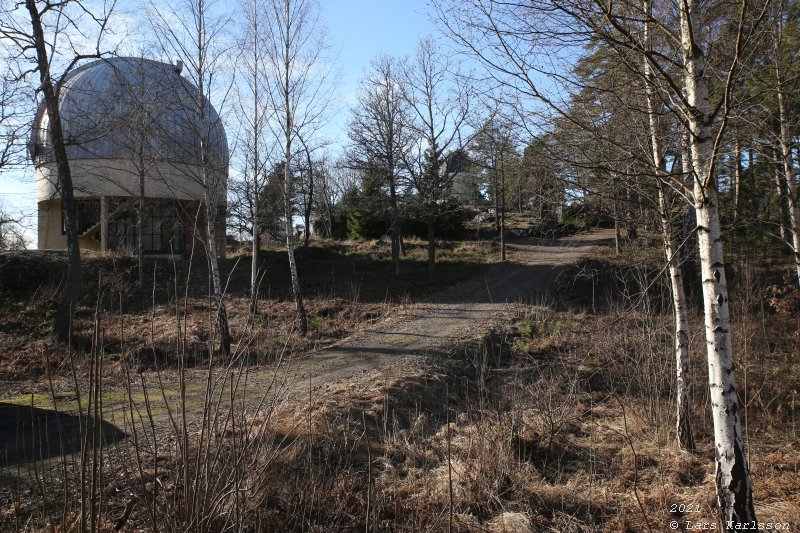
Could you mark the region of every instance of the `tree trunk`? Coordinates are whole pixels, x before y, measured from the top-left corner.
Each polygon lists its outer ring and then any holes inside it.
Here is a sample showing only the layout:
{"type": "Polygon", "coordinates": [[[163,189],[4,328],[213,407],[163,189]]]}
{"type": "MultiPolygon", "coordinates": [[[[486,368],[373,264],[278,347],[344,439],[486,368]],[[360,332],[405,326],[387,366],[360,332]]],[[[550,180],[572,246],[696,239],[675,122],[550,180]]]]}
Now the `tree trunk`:
{"type": "MultiPolygon", "coordinates": [[[[292,185],[290,167],[290,161],[288,157],[284,169],[284,199],[285,221],[287,252],[290,270],[291,285],[295,304],[298,330],[301,336],[306,336],[308,327],[307,320],[307,316],[301,291],[295,258],[294,249],[294,240],[292,220],[292,185]]],[[[291,154],[291,144],[290,135],[287,134],[286,145],[286,155],[291,154]]]]}
{"type": "Polygon", "coordinates": [[[684,284],[685,291],[689,292],[690,297],[694,295],[692,288],[694,287],[694,282],[697,278],[697,266],[696,262],[697,238],[696,230],[697,224],[696,212],[693,205],[690,205],[685,208],[683,220],[682,236],[685,242],[681,250],[681,273],[684,284]]]}
{"type": "Polygon", "coordinates": [[[736,226],[739,220],[740,192],[740,188],[742,175],[741,168],[741,147],[738,135],[735,139],[735,156],[734,179],[733,187],[734,197],[734,226],[736,226]]]}
{"type": "Polygon", "coordinates": [[[749,473],[741,431],[736,391],[731,338],[729,309],[716,191],[707,186],[704,199],[699,186],[696,192],[701,201],[695,203],[699,230],[698,238],[700,251],[710,394],[713,421],[716,458],[716,479],[719,516],[723,522],[733,521],[743,523],[755,520],[749,473]]]}
{"type": "MultiPolygon", "coordinates": [[[[697,237],[696,233],[697,221],[695,210],[693,205],[689,205],[686,209],[684,215],[682,236],[686,241],[682,249],[681,273],[683,278],[686,291],[686,285],[689,280],[695,280],[697,277],[696,253],[697,247],[697,237]]],[[[681,162],[683,178],[684,183],[691,188],[693,182],[692,175],[691,155],[689,147],[689,134],[685,132],[682,136],[681,143],[681,162]]],[[[689,287],[694,287],[690,283],[689,287]]]]}
{"type": "Polygon", "coordinates": [[[296,310],[296,315],[298,330],[301,336],[306,336],[308,328],[308,321],[300,286],[294,251],[294,240],[292,218],[293,212],[292,208],[293,186],[291,173],[292,151],[292,134],[294,127],[294,115],[290,99],[293,86],[290,77],[294,52],[292,48],[294,43],[289,36],[289,28],[293,20],[290,13],[290,4],[288,0],[284,4],[284,26],[286,33],[283,37],[282,63],[282,83],[284,114],[285,154],[284,179],[284,203],[287,253],[289,264],[292,289],[296,310]]]}
{"type": "Polygon", "coordinates": [[[756,193],[756,174],[754,168],[754,149],[752,145],[750,145],[748,151],[747,159],[748,161],[748,167],[750,187],[751,207],[752,212],[751,219],[752,224],[758,224],[760,216],[759,213],[759,199],[756,193]]]}
{"type": "Polygon", "coordinates": [[[255,316],[258,311],[258,282],[259,270],[260,248],[260,240],[258,222],[258,210],[255,205],[252,211],[252,230],[253,232],[250,280],[250,287],[251,313],[255,316]]]}
{"type": "Polygon", "coordinates": [[[394,174],[394,161],[391,157],[388,166],[390,174],[389,182],[390,198],[390,203],[392,215],[392,219],[390,228],[391,236],[391,249],[392,259],[394,266],[394,276],[400,276],[400,256],[401,226],[399,209],[397,200],[396,185],[394,174]]]}
{"type": "Polygon", "coordinates": [[[783,88],[783,77],[780,68],[776,66],[778,80],[777,89],[780,129],[780,145],[786,194],[788,201],[789,218],[795,267],[799,285],[800,283],[800,207],[792,157],[792,135],[783,88]]]}
{"type": "Polygon", "coordinates": [[[719,194],[713,166],[711,119],[709,99],[708,78],[704,71],[705,59],[701,45],[704,41],[695,0],[685,0],[680,4],[681,36],[684,59],[684,79],[686,98],[691,111],[687,116],[691,132],[690,146],[694,183],[694,202],[697,216],[702,282],[710,396],[714,433],[716,461],[716,486],[718,505],[718,517],[724,530],[732,523],[739,524],[756,522],[749,472],[739,418],[732,348],[730,315],[718,206],[719,194]]]}
{"type": "Polygon", "coordinates": [[[304,208],[304,222],[305,226],[304,233],[304,247],[308,247],[309,243],[311,228],[311,223],[310,219],[311,215],[314,189],[314,182],[313,165],[310,152],[305,144],[304,146],[307,158],[308,170],[308,192],[304,208]]]}
{"type": "Polygon", "coordinates": [[[213,295],[217,309],[217,317],[220,337],[219,344],[221,355],[227,358],[231,353],[231,338],[226,307],[224,301],[218,259],[218,253],[216,239],[216,224],[218,212],[218,197],[222,179],[218,173],[220,169],[211,167],[207,135],[209,130],[207,122],[206,111],[205,72],[203,60],[206,51],[203,44],[198,52],[200,59],[197,70],[199,105],[197,110],[199,117],[199,146],[201,159],[200,174],[200,182],[203,186],[204,198],[206,233],[206,249],[207,259],[212,280],[213,295]]]}
{"type": "Polygon", "coordinates": [[[307,335],[307,315],[305,309],[298,276],[294,252],[294,248],[291,218],[291,208],[290,203],[287,199],[286,203],[287,217],[286,227],[287,235],[287,252],[290,270],[291,283],[296,310],[296,315],[298,330],[301,336],[307,335]]]}
{"type": "Polygon", "coordinates": [[[435,264],[436,249],[435,242],[435,228],[436,218],[435,216],[431,216],[428,221],[428,240],[427,259],[428,281],[430,287],[433,287],[435,264]]]}
{"type": "Polygon", "coordinates": [[[506,252],[505,229],[505,211],[506,207],[505,200],[505,182],[504,161],[501,154],[501,194],[500,231],[501,261],[506,261],[506,252]]]}
{"type": "MultiPolygon", "coordinates": [[[[304,216],[304,235],[303,233],[304,240],[303,247],[308,247],[310,238],[311,223],[310,219],[311,213],[310,201],[305,205],[304,216]]],[[[310,191],[309,198],[311,198],[311,193],[310,191]]]]}
{"type": "MultiPolygon", "coordinates": [[[[649,63],[645,57],[643,64],[645,79],[645,90],[652,161],[656,176],[663,243],[668,267],[673,304],[674,324],[674,346],[676,362],[676,434],[679,448],[692,452],[695,448],[691,420],[690,374],[688,310],[679,263],[678,251],[674,241],[670,207],[664,182],[666,175],[656,112],[656,98],[654,86],[654,76],[649,63]]],[[[648,21],[644,29],[645,48],[650,49],[650,25],[648,21]]],[[[644,11],[649,15],[651,11],[651,1],[647,0],[644,11]]]]}
{"type": "Polygon", "coordinates": [[[393,218],[390,229],[391,237],[391,254],[394,267],[394,276],[400,276],[400,225],[397,217],[393,216],[393,218]]]}
{"type": "Polygon", "coordinates": [[[60,192],[62,217],[67,241],[68,264],[65,283],[59,301],[53,325],[53,335],[58,342],[67,342],[71,334],[72,318],[76,299],[79,294],[81,262],[77,229],[76,212],[70,166],[67,156],[64,140],[59,107],[59,89],[53,85],[47,53],[47,43],[44,36],[40,15],[35,0],[26,0],[25,4],[31,20],[33,41],[37,56],[37,66],[49,124],[49,133],[57,169],[58,188],[60,192]]]}
{"type": "Polygon", "coordinates": [[[492,169],[494,205],[494,211],[496,231],[499,233],[500,231],[500,214],[499,191],[499,186],[497,177],[496,166],[496,162],[494,157],[492,157],[492,169]]]}
{"type": "Polygon", "coordinates": [[[614,231],[615,252],[618,256],[621,252],[621,227],[619,219],[620,216],[619,201],[617,186],[617,180],[615,176],[612,176],[611,181],[612,185],[613,203],[614,231]]]}
{"type": "Polygon", "coordinates": [[[102,252],[107,252],[109,247],[108,238],[108,226],[109,204],[109,197],[104,195],[100,197],[100,248],[102,252]]]}
{"type": "Polygon", "coordinates": [[[626,226],[627,240],[632,241],[636,240],[638,236],[636,226],[634,222],[633,207],[633,201],[630,187],[626,187],[626,226]]]}
{"type": "Polygon", "coordinates": [[[252,182],[253,186],[251,204],[252,247],[250,281],[250,309],[254,322],[258,311],[259,267],[260,252],[259,219],[259,207],[260,197],[259,176],[261,172],[260,144],[261,122],[260,114],[261,110],[261,104],[259,88],[260,65],[259,32],[258,2],[254,0],[251,14],[250,29],[252,40],[252,65],[251,69],[253,94],[252,151],[252,182]]]}
{"type": "Polygon", "coordinates": [[[137,224],[139,232],[137,246],[138,287],[143,300],[144,298],[144,266],[143,262],[144,256],[144,245],[143,241],[144,225],[145,191],[144,160],[144,155],[143,150],[145,141],[141,141],[138,153],[139,195],[137,209],[137,224]]]}
{"type": "Polygon", "coordinates": [[[691,384],[689,342],[688,309],[681,269],[679,263],[679,254],[674,241],[665,187],[659,179],[658,184],[659,203],[664,249],[668,266],[673,305],[674,323],[674,339],[676,366],[676,431],[677,441],[680,448],[689,451],[694,451],[695,447],[691,421],[691,384]]]}
{"type": "Polygon", "coordinates": [[[207,253],[212,282],[213,295],[217,309],[217,316],[220,338],[219,348],[222,356],[227,358],[231,353],[231,337],[229,328],[227,312],[223,296],[220,271],[217,256],[216,233],[216,198],[210,194],[206,194],[205,216],[206,220],[207,253]]]}
{"type": "MultiPolygon", "coordinates": [[[[783,161],[782,150],[778,141],[772,148],[774,162],[773,167],[774,181],[778,197],[779,219],[779,232],[781,240],[785,243],[789,243],[789,231],[787,227],[787,222],[789,219],[789,206],[787,190],[787,182],[784,178],[785,171],[783,161]]],[[[780,131],[776,135],[780,137],[780,131]]]]}

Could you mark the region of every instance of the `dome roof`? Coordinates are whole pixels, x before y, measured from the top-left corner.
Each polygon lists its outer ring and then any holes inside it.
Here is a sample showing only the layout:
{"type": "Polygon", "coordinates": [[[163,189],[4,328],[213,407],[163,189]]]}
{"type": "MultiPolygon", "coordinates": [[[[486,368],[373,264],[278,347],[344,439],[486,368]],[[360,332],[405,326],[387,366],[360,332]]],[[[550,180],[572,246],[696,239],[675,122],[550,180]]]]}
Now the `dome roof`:
{"type": "MultiPolygon", "coordinates": [[[[201,128],[199,90],[189,81],[180,75],[180,69],[172,65],[142,58],[114,57],[85,64],[69,73],[61,88],[60,107],[62,126],[68,159],[133,159],[142,156],[147,161],[163,161],[199,166],[201,162],[200,137],[201,128]]],[[[226,135],[221,120],[206,98],[203,103],[206,135],[209,143],[209,165],[226,173],[229,159],[226,135]]],[[[53,161],[48,132],[48,116],[41,104],[37,113],[28,149],[36,165],[53,161]]]]}

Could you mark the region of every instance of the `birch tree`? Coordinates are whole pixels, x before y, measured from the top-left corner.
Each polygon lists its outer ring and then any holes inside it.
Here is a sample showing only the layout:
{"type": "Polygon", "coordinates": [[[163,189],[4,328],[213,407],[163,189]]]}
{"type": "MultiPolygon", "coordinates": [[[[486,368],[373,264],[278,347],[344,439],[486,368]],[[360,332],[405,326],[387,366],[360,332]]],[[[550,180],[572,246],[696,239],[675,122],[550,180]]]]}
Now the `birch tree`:
{"type": "Polygon", "coordinates": [[[793,128],[793,123],[789,106],[787,92],[791,91],[792,83],[796,89],[797,82],[787,75],[787,71],[792,60],[791,55],[787,53],[784,34],[787,22],[792,23],[784,0],[779,0],[773,15],[771,36],[772,46],[772,63],[774,78],[772,86],[777,109],[779,159],[782,175],[778,177],[778,187],[780,195],[782,189],[781,184],[785,184],[785,196],[787,200],[791,233],[791,246],[798,283],[800,284],[800,197],[798,197],[798,190],[795,166],[793,160],[793,139],[796,134],[793,128]]]}
{"type": "Polygon", "coordinates": [[[500,238],[500,249],[501,261],[506,261],[505,230],[506,200],[506,168],[510,159],[516,155],[513,141],[510,136],[510,129],[507,124],[498,123],[495,119],[491,119],[481,127],[475,136],[472,146],[476,163],[480,168],[488,173],[488,182],[494,207],[496,229],[500,238]]]}
{"type": "Polygon", "coordinates": [[[54,338],[63,343],[70,337],[74,308],[79,294],[81,262],[72,178],[61,121],[59,97],[62,85],[72,71],[83,60],[101,57],[104,53],[101,48],[115,3],[103,4],[96,13],[87,2],[76,0],[45,1],[26,0],[12,4],[4,3],[0,15],[0,37],[12,51],[10,59],[14,66],[16,80],[21,82],[35,75],[35,93],[41,95],[41,104],[47,117],[47,133],[56,167],[56,188],[60,196],[62,217],[67,243],[68,264],[64,287],[60,296],[53,326],[54,338]]]}
{"type": "MultiPolygon", "coordinates": [[[[741,431],[735,380],[727,283],[725,276],[719,207],[719,189],[716,170],[731,108],[730,96],[737,76],[742,45],[761,16],[751,13],[747,1],[741,2],[735,20],[726,19],[727,13],[701,13],[695,0],[686,0],[679,5],[679,29],[670,36],[679,38],[681,60],[677,76],[671,75],[673,65],[664,64],[666,54],[649,49],[649,40],[640,38],[626,23],[631,17],[640,18],[646,28],[657,25],[666,32],[669,26],[667,21],[646,11],[642,13],[631,6],[609,6],[597,1],[588,9],[582,4],[563,4],[562,9],[608,43],[640,57],[649,66],[644,71],[644,82],[649,87],[668,91],[670,99],[688,131],[690,172],[692,187],[681,192],[693,204],[697,219],[698,246],[701,264],[708,371],[716,455],[716,479],[719,521],[725,529],[734,524],[746,524],[755,522],[749,471],[741,431]],[[707,33],[709,17],[718,17],[723,29],[720,33],[734,42],[727,67],[714,70],[707,63],[711,36],[707,33]],[[712,105],[709,77],[720,73],[720,90],[714,94],[715,101],[712,105]]],[[[680,190],[684,182],[676,181],[673,185],[680,190]]]]}
{"type": "Polygon", "coordinates": [[[414,58],[406,62],[403,69],[403,97],[407,103],[411,117],[407,125],[418,140],[415,152],[408,155],[404,164],[428,228],[428,282],[433,283],[436,256],[435,235],[436,224],[441,214],[441,208],[450,195],[455,169],[449,168],[446,162],[447,156],[462,150],[468,143],[465,133],[470,112],[469,97],[461,77],[456,74],[454,68],[431,39],[424,39],[419,42],[414,58]]]}
{"type": "Polygon", "coordinates": [[[313,0],[270,0],[265,14],[268,27],[265,61],[269,70],[269,102],[276,115],[272,125],[275,133],[281,140],[280,150],[283,162],[284,210],[287,252],[298,330],[304,336],[307,332],[307,320],[294,251],[293,215],[295,210],[293,166],[297,148],[295,143],[299,135],[310,129],[314,129],[324,116],[325,108],[330,99],[332,84],[330,65],[325,62],[325,30],[319,18],[319,5],[313,0]]]}
{"type": "Polygon", "coordinates": [[[198,141],[197,170],[187,177],[199,185],[203,195],[202,201],[204,242],[219,330],[219,347],[223,356],[230,356],[231,338],[218,259],[218,239],[219,223],[221,219],[224,232],[224,215],[219,208],[221,198],[225,198],[228,170],[227,139],[213,139],[222,132],[220,115],[215,111],[210,99],[215,90],[221,90],[223,95],[219,98],[223,102],[230,84],[223,83],[225,51],[219,47],[224,40],[224,31],[228,18],[219,15],[219,6],[209,0],[186,0],[179,5],[169,8],[154,8],[155,25],[162,48],[174,57],[180,57],[186,66],[185,71],[196,90],[188,90],[189,85],[181,85],[182,97],[190,102],[194,116],[185,122],[186,127],[191,127],[198,141]],[[212,140],[226,145],[224,154],[212,149],[212,140]]]}
{"type": "MultiPolygon", "coordinates": [[[[667,197],[669,192],[667,182],[665,155],[662,146],[662,133],[659,128],[657,106],[660,101],[656,95],[656,86],[652,66],[645,56],[642,57],[646,105],[652,155],[652,167],[656,172],[656,182],[658,194],[658,208],[661,220],[661,230],[670,281],[674,318],[674,344],[676,363],[676,432],[678,444],[682,449],[693,451],[695,447],[691,421],[690,371],[688,310],[682,273],[680,269],[680,257],[675,241],[675,234],[670,214],[670,203],[667,197]]],[[[652,53],[654,49],[651,42],[652,6],[651,0],[647,0],[642,4],[645,17],[643,31],[643,48],[645,52],[652,53]]]]}
{"type": "MultiPolygon", "coordinates": [[[[529,18],[519,16],[512,7],[487,0],[471,0],[468,7],[440,3],[440,18],[452,32],[457,42],[479,59],[506,90],[519,91],[545,105],[561,116],[566,115],[556,92],[542,89],[539,76],[568,85],[564,76],[552,69],[543,69],[537,57],[543,41],[548,40],[563,53],[548,64],[565,59],[563,49],[580,45],[582,39],[592,37],[606,43],[622,58],[629,57],[632,62],[647,62],[649,69],[631,69],[643,73],[645,84],[664,92],[688,134],[691,186],[687,188],[681,180],[670,180],[669,184],[693,205],[696,214],[702,278],[708,371],[716,456],[716,480],[719,520],[724,529],[755,522],[755,517],[749,472],[740,425],[731,340],[731,325],[719,212],[719,193],[716,170],[731,111],[731,91],[737,79],[743,47],[748,43],[764,12],[741,0],[732,10],[729,4],[701,10],[696,0],[682,0],[673,18],[660,3],[658,13],[642,12],[642,4],[593,2],[531,2],[525,7],[529,18]],[[643,36],[642,28],[648,26],[659,29],[666,41],[678,44],[671,49],[654,50],[643,36]],[[711,47],[728,45],[725,66],[707,64],[711,47]],[[713,104],[710,83],[711,77],[717,77],[713,104]]],[[[655,153],[653,164],[658,164],[659,154],[655,153]]]]}
{"type": "Polygon", "coordinates": [[[719,519],[726,528],[732,523],[738,524],[756,522],[749,471],[741,430],[733,360],[729,302],[719,215],[719,194],[715,171],[720,143],[725,132],[730,93],[744,36],[744,22],[748,9],[747,0],[742,1],[736,36],[736,54],[729,70],[720,104],[723,111],[721,123],[714,128],[714,112],[709,95],[709,79],[705,71],[707,47],[697,0],[684,0],[680,6],[680,36],[683,55],[683,88],[685,92],[685,111],[689,132],[689,151],[693,184],[692,198],[696,212],[704,306],[709,382],[716,456],[716,481],[719,519]]]}
{"type": "Polygon", "coordinates": [[[408,105],[404,97],[398,62],[390,56],[379,56],[372,61],[369,73],[362,79],[357,98],[357,104],[351,111],[351,117],[346,131],[351,143],[347,149],[348,165],[361,170],[378,170],[384,175],[384,183],[388,187],[391,212],[390,232],[391,236],[391,252],[395,276],[400,275],[400,247],[402,227],[400,197],[403,163],[408,157],[408,152],[411,146],[408,105]]]}
{"type": "Polygon", "coordinates": [[[245,0],[242,4],[242,12],[246,28],[242,44],[241,66],[244,73],[240,96],[239,115],[243,129],[244,171],[240,191],[244,206],[248,229],[252,237],[251,250],[250,288],[251,312],[257,313],[260,270],[260,197],[266,186],[270,157],[272,152],[270,140],[267,138],[268,124],[271,114],[267,105],[269,101],[266,83],[265,57],[268,31],[266,16],[267,5],[261,0],[245,0]]]}

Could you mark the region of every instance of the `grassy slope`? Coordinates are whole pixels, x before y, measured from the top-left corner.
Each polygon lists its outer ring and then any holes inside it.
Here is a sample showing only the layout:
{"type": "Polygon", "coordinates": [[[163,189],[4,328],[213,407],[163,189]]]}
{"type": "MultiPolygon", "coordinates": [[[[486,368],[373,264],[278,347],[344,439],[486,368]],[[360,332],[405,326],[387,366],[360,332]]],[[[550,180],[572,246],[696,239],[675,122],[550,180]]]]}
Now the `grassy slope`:
{"type": "MultiPolygon", "coordinates": [[[[231,516],[267,531],[435,530],[474,531],[664,531],[672,520],[713,523],[713,449],[706,388],[701,318],[694,303],[692,316],[695,431],[699,450],[694,456],[677,451],[674,444],[671,392],[673,380],[669,302],[659,273],[659,249],[644,247],[616,257],[604,253],[562,274],[557,299],[527,308],[513,323],[478,343],[458,347],[447,357],[428,358],[406,368],[377,371],[309,393],[309,400],[279,407],[265,415],[247,432],[228,432],[220,442],[226,458],[246,439],[261,443],[252,455],[242,454],[248,467],[239,482],[248,488],[243,502],[224,498],[221,506],[205,515],[211,524],[230,524],[231,516]]],[[[799,295],[761,264],[731,261],[734,332],[744,419],[759,519],[800,526],[800,461],[798,457],[800,408],[796,392],[800,386],[795,354],[800,353],[799,295]]],[[[151,502],[157,519],[180,525],[189,519],[175,476],[181,455],[168,445],[155,457],[144,453],[144,478],[133,472],[128,487],[144,498],[134,509],[128,525],[148,529],[151,502]],[[159,470],[165,489],[157,495],[144,490],[159,470]]],[[[349,248],[356,257],[338,258],[335,251],[307,251],[321,256],[317,265],[318,295],[325,295],[335,284],[320,281],[329,266],[366,272],[375,247],[363,244],[349,248]]],[[[359,286],[377,302],[381,280],[364,276],[359,286]]],[[[121,495],[107,501],[107,517],[120,517],[127,501],[121,495]]],[[[20,513],[43,519],[32,501],[20,513]]],[[[231,462],[209,467],[217,475],[231,470],[231,462]]]]}
{"type": "MultiPolygon", "coordinates": [[[[275,497],[267,508],[254,511],[276,527],[298,528],[301,515],[335,530],[347,530],[368,523],[401,531],[447,530],[452,519],[455,531],[664,531],[674,519],[681,529],[714,522],[715,507],[712,433],[706,388],[701,315],[693,314],[694,425],[699,448],[695,455],[676,450],[672,414],[673,360],[668,296],[658,281],[658,258],[636,250],[621,257],[601,256],[584,262],[562,276],[560,298],[546,307],[532,307],[513,324],[479,344],[456,351],[448,361],[436,360],[391,379],[377,375],[333,387],[275,420],[275,429],[291,442],[269,466],[280,474],[262,487],[275,497]],[[308,424],[285,431],[288,421],[307,416],[308,424]],[[298,496],[300,513],[280,513],[298,496]],[[308,491],[309,486],[335,487],[331,492],[308,491]]],[[[800,459],[795,452],[800,443],[800,408],[796,396],[800,378],[795,359],[800,350],[797,310],[800,295],[773,288],[738,262],[732,267],[736,349],[746,438],[749,451],[759,520],[800,527],[800,459]]]]}
{"type": "MultiPolygon", "coordinates": [[[[299,273],[311,320],[311,335],[304,339],[294,335],[288,265],[284,251],[274,247],[264,252],[259,322],[268,335],[260,355],[256,353],[253,358],[269,355],[270,348],[288,343],[292,351],[305,351],[344,337],[371,320],[390,312],[393,306],[426,297],[430,292],[427,280],[425,243],[411,239],[407,244],[407,256],[403,258],[401,276],[394,277],[388,242],[318,242],[308,248],[298,247],[297,254],[299,273]]],[[[119,332],[123,324],[130,352],[137,358],[151,359],[161,353],[167,359],[174,343],[174,326],[176,304],[187,313],[188,343],[195,347],[197,363],[203,359],[209,337],[208,316],[208,271],[202,257],[172,263],[166,259],[147,260],[144,296],[137,292],[135,264],[130,258],[106,258],[89,254],[83,261],[84,290],[77,307],[76,340],[88,342],[94,323],[95,309],[99,301],[105,334],[105,349],[109,355],[119,354],[119,332]],[[150,329],[153,317],[164,327],[150,329]],[[99,300],[97,286],[102,286],[99,300]]],[[[46,367],[46,354],[55,370],[65,372],[63,350],[49,340],[50,321],[55,308],[53,299],[66,264],[61,255],[35,252],[20,254],[7,253],[0,255],[0,278],[5,280],[0,302],[5,312],[0,315],[0,379],[11,380],[42,375],[46,367]]],[[[479,274],[496,259],[491,242],[444,242],[438,252],[438,260],[433,288],[440,290],[479,274]]],[[[249,291],[250,259],[248,255],[235,254],[222,262],[230,320],[234,329],[245,328],[249,317],[249,291]]]]}

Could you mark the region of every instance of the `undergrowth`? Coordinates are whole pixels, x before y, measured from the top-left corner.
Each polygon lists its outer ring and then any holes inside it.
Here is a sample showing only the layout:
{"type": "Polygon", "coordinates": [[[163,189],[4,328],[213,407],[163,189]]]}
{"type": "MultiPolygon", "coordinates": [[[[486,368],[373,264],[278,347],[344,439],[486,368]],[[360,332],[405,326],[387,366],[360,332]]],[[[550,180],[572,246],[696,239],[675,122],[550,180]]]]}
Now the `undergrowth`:
{"type": "MultiPolygon", "coordinates": [[[[381,368],[298,395],[285,395],[279,363],[292,347],[285,343],[265,347],[276,368],[274,381],[250,385],[247,345],[259,342],[260,326],[241,327],[235,359],[221,368],[207,358],[197,363],[208,368],[202,419],[187,423],[184,396],[168,397],[169,388],[147,385],[129,358],[118,360],[129,407],[113,414],[126,437],[103,436],[101,395],[85,397],[77,425],[94,431],[80,431],[71,456],[37,454],[23,467],[7,468],[2,481],[0,525],[4,530],[109,529],[176,531],[569,531],[573,532],[664,531],[674,519],[684,531],[694,524],[715,523],[714,454],[708,392],[704,384],[705,346],[700,313],[695,305],[691,322],[692,406],[697,453],[680,452],[675,444],[672,327],[663,275],[651,263],[601,256],[562,271],[557,299],[519,305],[514,320],[478,341],[468,341],[445,352],[411,358],[394,368],[381,368]],[[153,413],[168,406],[169,423],[156,423],[153,413]]],[[[759,275],[757,265],[733,264],[736,279],[731,292],[737,376],[757,514],[760,520],[799,528],[800,436],[798,304],[800,292],[789,284],[759,275]]],[[[315,335],[324,335],[326,321],[340,322],[349,307],[333,302],[313,309],[315,335]]],[[[95,323],[91,345],[90,384],[103,385],[103,336],[95,323]]],[[[70,440],[47,430],[45,420],[33,415],[39,441],[70,440]]],[[[179,376],[186,376],[189,351],[179,351],[179,376]]],[[[142,320],[151,327],[174,315],[175,309],[165,309],[156,321],[142,320]]]]}

